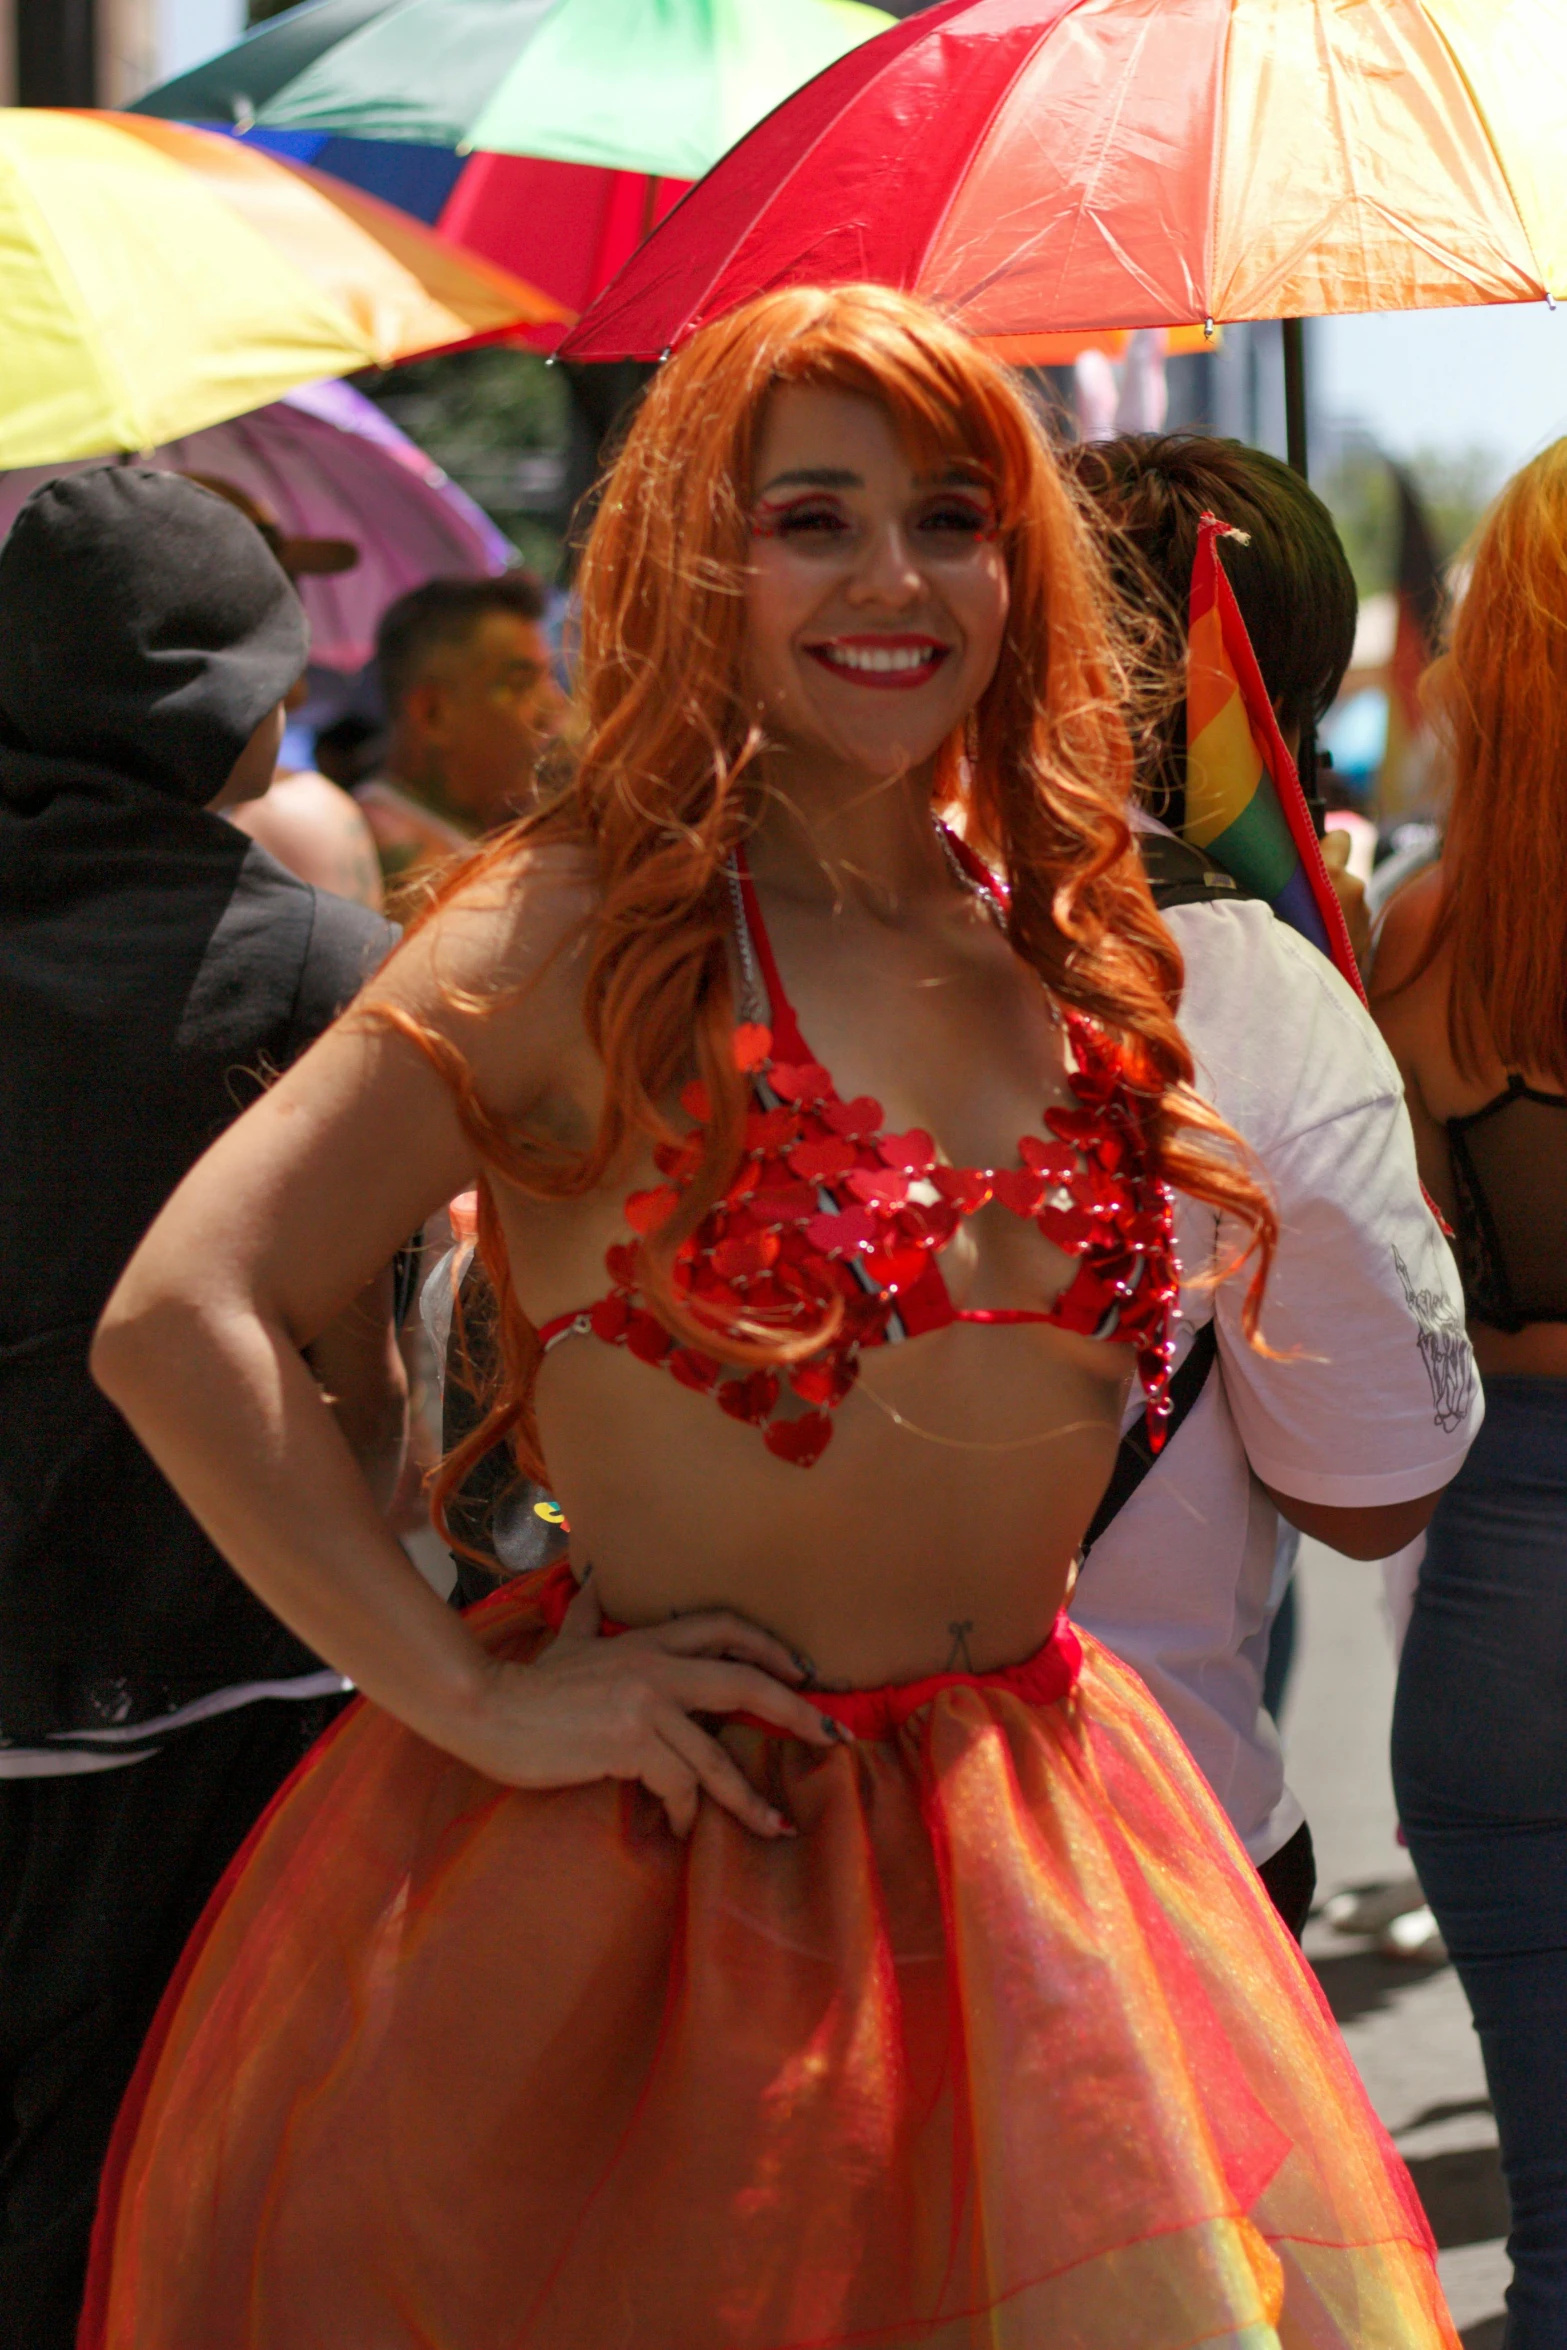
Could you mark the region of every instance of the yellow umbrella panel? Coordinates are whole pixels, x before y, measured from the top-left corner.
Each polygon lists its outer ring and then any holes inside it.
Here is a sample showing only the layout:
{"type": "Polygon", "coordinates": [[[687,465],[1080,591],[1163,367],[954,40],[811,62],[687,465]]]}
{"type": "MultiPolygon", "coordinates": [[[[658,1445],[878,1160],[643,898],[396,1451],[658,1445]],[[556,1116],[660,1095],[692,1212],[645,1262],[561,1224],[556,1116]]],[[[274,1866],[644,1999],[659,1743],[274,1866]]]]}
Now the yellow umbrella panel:
{"type": "Polygon", "coordinates": [[[516,277],[454,249],[391,207],[223,137],[146,117],[0,108],[0,468],[152,447],[260,406],[301,384],[524,326],[569,319],[570,313],[516,277]]]}

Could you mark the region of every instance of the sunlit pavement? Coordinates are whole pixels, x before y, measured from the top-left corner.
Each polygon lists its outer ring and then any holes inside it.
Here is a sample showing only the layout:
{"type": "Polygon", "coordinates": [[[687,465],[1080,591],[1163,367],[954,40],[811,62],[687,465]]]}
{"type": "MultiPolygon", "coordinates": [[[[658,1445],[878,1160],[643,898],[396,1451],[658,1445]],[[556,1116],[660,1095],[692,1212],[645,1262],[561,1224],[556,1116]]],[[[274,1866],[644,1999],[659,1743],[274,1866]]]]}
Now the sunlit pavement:
{"type": "MultiPolygon", "coordinates": [[[[1318,1914],[1307,1931],[1306,1948],[1378,2111],[1408,2162],[1441,2249],[1441,2272],[1456,2323],[1469,2350],[1499,2350],[1508,2267],[1504,2247],[1508,2213],[1481,2062],[1462,1993],[1451,1968],[1388,1960],[1368,1941],[1335,1934],[1318,1914]]],[[[1380,1572],[1306,1542],[1301,1558],[1301,1637],[1284,1720],[1290,1776],[1310,1819],[1318,1857],[1318,1906],[1338,1889],[1385,1883],[1408,1874],[1408,1858],[1397,1844],[1387,1754],[1393,1679],[1392,1646],[1383,1611],[1380,1572]]]]}

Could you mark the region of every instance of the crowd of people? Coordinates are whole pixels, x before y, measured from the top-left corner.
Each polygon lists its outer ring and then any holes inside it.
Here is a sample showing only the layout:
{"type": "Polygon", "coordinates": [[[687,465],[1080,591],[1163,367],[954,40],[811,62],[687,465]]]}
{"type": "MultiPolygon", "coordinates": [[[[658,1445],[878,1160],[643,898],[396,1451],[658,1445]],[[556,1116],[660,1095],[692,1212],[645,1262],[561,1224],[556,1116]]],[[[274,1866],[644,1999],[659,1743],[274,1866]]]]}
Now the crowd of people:
{"type": "Polygon", "coordinates": [[[1297,1948],[1317,1887],[1311,1836],[1265,1699],[1270,1639],[1301,1534],[1371,1562],[1427,1541],[1399,1683],[1393,1762],[1404,1833],[1480,2030],[1514,2211],[1508,2350],[1545,2350],[1567,2328],[1567,2147],[1556,1860],[1567,1628],[1553,1576],[1565,1505],[1567,949],[1557,912],[1567,697],[1567,443],[1524,470],[1487,520],[1431,697],[1452,778],[1445,857],[1392,903],[1368,967],[1372,1004],[1188,833],[1185,687],[1192,574],[1212,519],[1277,737],[1294,756],[1337,696],[1355,640],[1355,584],[1327,509],[1288,467],[1227,440],[1145,434],[1055,449],[1015,377],[914,301],[853,287],[764,296],[664,363],[615,457],[577,566],[568,691],[533,578],[429,582],[385,613],[377,650],[385,723],[334,776],[278,764],[309,646],[294,579],[320,562],[227,485],[109,466],[40,489],[0,550],[0,1179],[14,1244],[0,1273],[0,2339],[5,2350],[254,2350],[1047,2345],[1453,2345],[1428,2227],[1297,1948]],[[449,1601],[403,1547],[411,1476],[456,1555],[449,1601]],[[444,1386],[444,1423],[408,1462],[410,1388],[444,1386]]]}

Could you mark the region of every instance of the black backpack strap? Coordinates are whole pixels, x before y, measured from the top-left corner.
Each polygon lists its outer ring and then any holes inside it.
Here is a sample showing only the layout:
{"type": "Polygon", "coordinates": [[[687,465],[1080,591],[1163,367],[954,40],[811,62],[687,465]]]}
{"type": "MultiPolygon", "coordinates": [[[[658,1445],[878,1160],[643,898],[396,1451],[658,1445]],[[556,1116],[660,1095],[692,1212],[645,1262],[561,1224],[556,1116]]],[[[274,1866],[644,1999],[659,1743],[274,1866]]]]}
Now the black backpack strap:
{"type": "MultiPolygon", "coordinates": [[[[1135,841],[1156,906],[1162,911],[1176,905],[1244,900],[1254,895],[1196,848],[1166,830],[1137,832],[1135,841]]],[[[1142,1417],[1121,1440],[1111,1479],[1081,1545],[1084,1559],[1155,1464],[1142,1417]]],[[[1168,1391],[1172,1410],[1166,1423],[1165,1446],[1172,1440],[1200,1396],[1216,1356],[1216,1329],[1212,1318],[1198,1333],[1168,1391]]]]}
{"type": "Polygon", "coordinates": [[[1138,832],[1136,844],[1154,900],[1160,911],[1179,905],[1247,899],[1251,894],[1223,869],[1209,860],[1201,851],[1168,832],[1138,832]]]}
{"type": "MultiPolygon", "coordinates": [[[[1150,1448],[1145,1419],[1142,1414],[1122,1437],[1109,1483],[1080,1546],[1083,1560],[1153,1468],[1157,1457],[1150,1448]]],[[[1169,1391],[1171,1410],[1165,1425],[1165,1441],[1160,1453],[1167,1449],[1200,1396],[1216,1358],[1217,1338],[1215,1322],[1211,1319],[1197,1333],[1183,1362],[1171,1381],[1169,1391]]]]}

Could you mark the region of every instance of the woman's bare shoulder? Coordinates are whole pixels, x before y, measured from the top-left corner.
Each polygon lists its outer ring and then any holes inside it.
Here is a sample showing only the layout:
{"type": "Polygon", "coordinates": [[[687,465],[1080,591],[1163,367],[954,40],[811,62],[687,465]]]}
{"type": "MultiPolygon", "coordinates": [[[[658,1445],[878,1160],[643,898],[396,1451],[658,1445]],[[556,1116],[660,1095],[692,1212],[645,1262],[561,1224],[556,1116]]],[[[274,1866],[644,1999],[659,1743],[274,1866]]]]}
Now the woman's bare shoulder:
{"type": "Polygon", "coordinates": [[[1443,867],[1439,862],[1414,877],[1389,902],[1379,927],[1370,988],[1372,1004],[1406,987],[1417,972],[1429,945],[1443,895],[1443,867]]]}
{"type": "Polygon", "coordinates": [[[582,998],[600,902],[596,863],[590,851],[573,844],[523,842],[480,852],[431,914],[421,918],[360,1000],[359,1016],[371,1018],[389,1008],[456,1043],[480,1088],[499,1109],[554,1083],[583,1046],[582,998]]]}
{"type": "Polygon", "coordinates": [[[503,999],[521,988],[545,987],[551,974],[579,970],[589,950],[601,899],[596,863],[591,851],[572,842],[521,843],[482,851],[457,874],[433,912],[420,916],[376,983],[375,992],[404,996],[408,990],[477,999],[503,999]]]}

